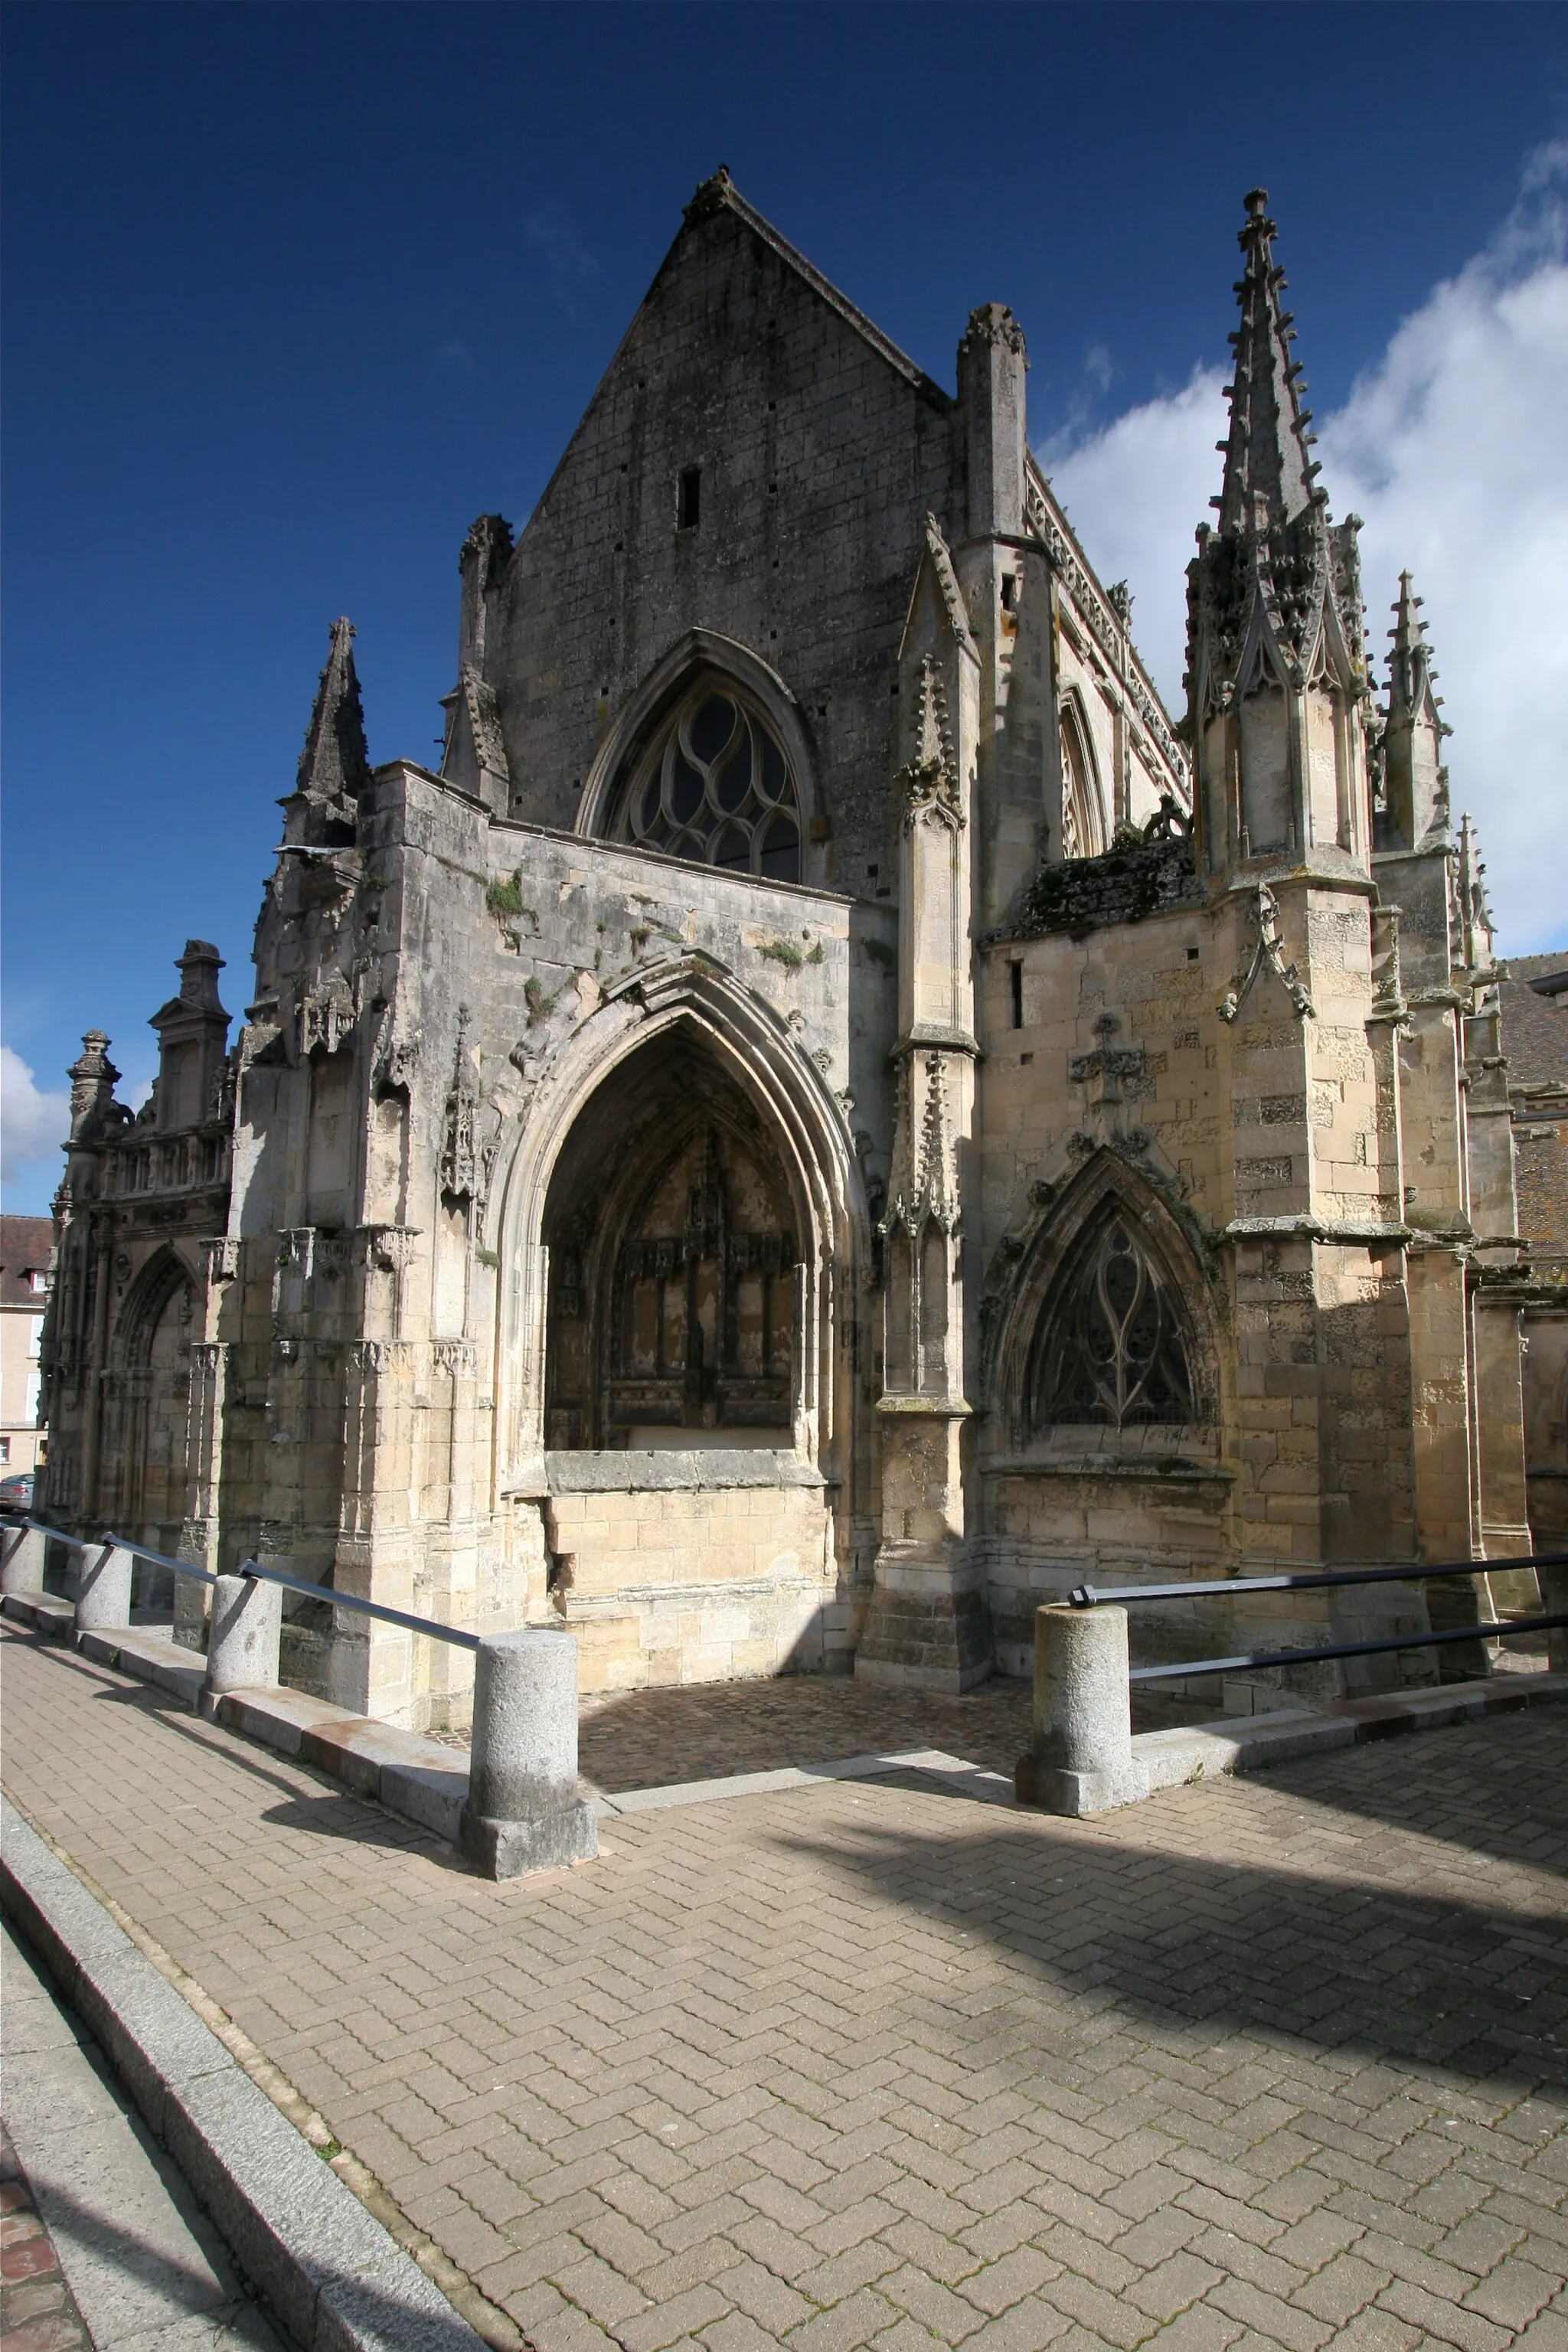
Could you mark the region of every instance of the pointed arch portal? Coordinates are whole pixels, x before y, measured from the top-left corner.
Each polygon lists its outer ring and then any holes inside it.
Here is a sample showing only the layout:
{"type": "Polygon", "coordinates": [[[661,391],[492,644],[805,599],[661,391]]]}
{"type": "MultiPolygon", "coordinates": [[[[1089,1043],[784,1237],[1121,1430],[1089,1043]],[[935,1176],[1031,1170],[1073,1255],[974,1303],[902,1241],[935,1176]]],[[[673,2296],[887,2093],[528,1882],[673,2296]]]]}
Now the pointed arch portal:
{"type": "Polygon", "coordinates": [[[777,1142],[752,1100],[692,1024],[679,1024],[643,1045],[604,1079],[579,1113],[560,1152],[546,1196],[542,1235],[550,1254],[545,1348],[545,1444],[552,1451],[625,1446],[790,1445],[796,1412],[802,1223],[777,1142]]]}

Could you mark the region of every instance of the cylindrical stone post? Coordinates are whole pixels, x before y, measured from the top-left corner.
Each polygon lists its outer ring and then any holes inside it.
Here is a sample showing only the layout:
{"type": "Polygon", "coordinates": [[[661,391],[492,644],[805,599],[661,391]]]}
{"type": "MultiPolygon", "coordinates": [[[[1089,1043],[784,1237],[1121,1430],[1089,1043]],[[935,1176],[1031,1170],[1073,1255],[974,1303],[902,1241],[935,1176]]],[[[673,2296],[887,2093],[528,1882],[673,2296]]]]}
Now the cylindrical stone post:
{"type": "Polygon", "coordinates": [[[1132,1754],[1131,1729],[1127,1612],[1112,1605],[1082,1610],[1051,1603],[1036,1609],[1032,1746],[1015,1769],[1018,1801],[1072,1816],[1093,1813],[1131,1801],[1147,1793],[1147,1782],[1132,1754]]]}
{"type": "Polygon", "coordinates": [[[201,1706],[203,1714],[216,1714],[218,1701],[226,1692],[278,1686],[281,1620],[281,1588],[244,1575],[219,1574],[213,1591],[206,1666],[201,1706]]]}
{"type": "Polygon", "coordinates": [[[79,1580],[75,1608],[76,1631],[126,1630],[130,1624],[134,1555],[123,1546],[107,1545],[86,1548],[79,1557],[79,1580]]]}
{"type": "Polygon", "coordinates": [[[3,1551],[0,1555],[0,1594],[37,1594],[42,1591],[47,1537],[40,1529],[8,1527],[3,1532],[3,1551]]]}
{"type": "Polygon", "coordinates": [[[592,1795],[577,1779],[578,1669],[576,1638],[564,1631],[531,1627],[481,1639],[477,1654],[468,1797],[461,1816],[460,1843],[465,1855],[488,1875],[503,1878],[591,1858],[597,1853],[597,1811],[592,1795]]]}

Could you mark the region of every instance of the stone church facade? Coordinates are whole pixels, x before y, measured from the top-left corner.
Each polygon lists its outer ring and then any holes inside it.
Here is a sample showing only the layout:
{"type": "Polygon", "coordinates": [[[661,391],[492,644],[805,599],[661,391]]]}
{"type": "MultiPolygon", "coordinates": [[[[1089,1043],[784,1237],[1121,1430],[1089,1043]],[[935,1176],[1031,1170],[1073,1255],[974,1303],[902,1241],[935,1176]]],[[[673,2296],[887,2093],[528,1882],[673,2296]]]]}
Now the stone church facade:
{"type": "MultiPolygon", "coordinates": [[[[1027,446],[1024,335],[999,304],[971,316],[951,394],[908,360],[718,174],[705,184],[525,530],[482,516],[462,543],[459,644],[440,768],[368,761],[349,624],[337,623],[256,933],[254,992],[232,1045],[213,948],[187,945],[152,1101],[132,1117],[98,1031],[77,1063],[47,1356],[50,1516],[71,1528],[113,1527],[209,1567],[255,1556],[312,1581],[481,1630],[565,1619],[590,1690],[824,1669],[952,1691],[1026,1664],[1033,1606],[1075,1584],[1352,1560],[1506,1559],[1529,1549],[1520,1360],[1526,1294],[1490,926],[1470,830],[1452,827],[1428,650],[1408,580],[1397,605],[1385,707],[1369,674],[1354,526],[1328,519],[1261,194],[1249,198],[1224,485],[1190,569],[1189,709],[1173,721],[1134,651],[1126,592],[1101,586],[1027,446]]],[[[322,1602],[290,1617],[285,1673],[361,1709],[424,1727],[464,1719],[468,1657],[322,1602]]],[[[1193,1657],[1265,1622],[1192,1606],[1138,1622],[1142,1642],[1193,1657]]],[[[1275,1612],[1267,1632],[1426,1623],[1416,1587],[1348,1608],[1275,1612]]]]}

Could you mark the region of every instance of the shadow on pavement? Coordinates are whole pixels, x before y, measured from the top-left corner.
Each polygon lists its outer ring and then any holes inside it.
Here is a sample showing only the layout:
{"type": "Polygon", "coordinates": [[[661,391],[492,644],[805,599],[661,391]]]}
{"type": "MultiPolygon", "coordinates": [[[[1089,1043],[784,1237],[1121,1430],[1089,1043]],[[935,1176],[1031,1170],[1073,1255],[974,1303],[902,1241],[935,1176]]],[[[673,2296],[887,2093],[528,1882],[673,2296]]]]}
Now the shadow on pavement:
{"type": "MultiPolygon", "coordinates": [[[[1276,1835],[1275,1859],[1259,1857],[1258,1824],[1230,1813],[1212,1827],[1253,1849],[1245,1860],[1183,1850],[1168,1833],[1161,1845],[1136,1843],[1140,1814],[1119,1815],[1114,1832],[947,1802],[921,1809],[921,1826],[836,1822],[831,1838],[771,1833],[770,1846],[820,1865],[858,1902],[903,1915],[889,1936],[907,1937],[911,1913],[932,1923],[917,1980],[928,1986],[923,2038],[970,2067],[1029,2053],[1059,2031],[1068,2054],[1088,2008],[1113,2002],[1178,2030],[1207,2024],[1217,2041],[1240,2031],[1377,2056],[1520,2088],[1568,2084],[1568,1918],[1547,1903],[1495,1908],[1441,1893],[1440,1871],[1428,1865],[1416,1886],[1391,1883],[1412,1866],[1409,1843],[1391,1838],[1382,1884],[1375,1836],[1347,1859],[1343,1833],[1330,1845],[1313,1816],[1294,1856],[1286,1834],[1276,1835]],[[1001,1958],[1016,1989],[1010,1995],[994,1976],[955,2001],[942,1997],[944,1969],[959,1988],[958,1962],[984,1944],[1001,1958]]],[[[1320,1782],[1289,1792],[1293,1806],[1333,1801],[1320,1782]]],[[[912,1777],[898,1786],[930,1796],[933,1784],[912,1777]]],[[[1513,1798],[1494,1790],[1493,1801],[1505,1812],[1513,1798]]]]}

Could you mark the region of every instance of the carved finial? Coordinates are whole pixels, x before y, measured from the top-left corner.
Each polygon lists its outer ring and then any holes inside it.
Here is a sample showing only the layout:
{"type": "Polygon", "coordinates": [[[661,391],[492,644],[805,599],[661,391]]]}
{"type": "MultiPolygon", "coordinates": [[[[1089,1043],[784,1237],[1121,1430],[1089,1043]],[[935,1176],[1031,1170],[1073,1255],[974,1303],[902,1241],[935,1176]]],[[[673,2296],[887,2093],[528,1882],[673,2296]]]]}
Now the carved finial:
{"type": "Polygon", "coordinates": [[[113,1103],[113,1089],[121,1074],[108,1058],[109,1036],[100,1029],[91,1029],[82,1035],[83,1053],[66,1071],[71,1084],[70,1105],[70,1140],[80,1140],[113,1103]]]}
{"type": "Polygon", "coordinates": [[[990,302],[978,307],[971,312],[965,335],[960,348],[961,352],[985,344],[1000,344],[1016,356],[1026,359],[1026,346],[1023,331],[1008,306],[998,302],[990,302]]]}
{"type": "Polygon", "coordinates": [[[712,217],[725,208],[727,199],[734,191],[734,185],[727,165],[721,163],[714,173],[700,184],[682,213],[688,226],[712,217]]]}

